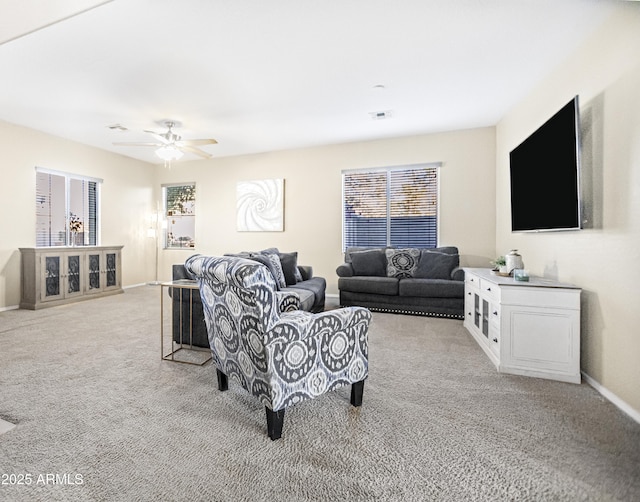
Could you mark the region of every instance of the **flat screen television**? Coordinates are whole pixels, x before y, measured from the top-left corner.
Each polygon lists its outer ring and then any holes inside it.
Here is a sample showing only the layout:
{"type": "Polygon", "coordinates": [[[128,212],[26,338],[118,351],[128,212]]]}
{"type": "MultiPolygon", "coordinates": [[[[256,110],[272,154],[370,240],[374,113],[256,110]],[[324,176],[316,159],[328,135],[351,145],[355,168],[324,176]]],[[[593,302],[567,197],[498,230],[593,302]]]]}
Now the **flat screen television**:
{"type": "Polygon", "coordinates": [[[520,144],[510,152],[511,221],[513,232],[577,230],[581,228],[580,185],[579,179],[580,167],[580,152],[578,96],[576,96],[520,144]]]}

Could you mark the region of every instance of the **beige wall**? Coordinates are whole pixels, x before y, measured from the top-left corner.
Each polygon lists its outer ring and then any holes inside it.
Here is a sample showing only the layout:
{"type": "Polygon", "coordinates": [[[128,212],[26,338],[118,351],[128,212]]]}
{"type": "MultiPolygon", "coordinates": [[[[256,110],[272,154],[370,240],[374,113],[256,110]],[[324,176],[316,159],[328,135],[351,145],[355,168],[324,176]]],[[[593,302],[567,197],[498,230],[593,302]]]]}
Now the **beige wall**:
{"type": "Polygon", "coordinates": [[[167,250],[160,253],[160,278],[170,278],[172,264],[182,262],[194,252],[214,255],[245,250],[257,250],[274,246],[283,251],[299,251],[299,263],[313,265],[315,274],[327,278],[327,294],[338,294],[335,270],[342,260],[341,170],[442,161],[443,165],[440,172],[440,245],[458,245],[463,265],[486,266],[495,252],[495,128],[480,129],[376,141],[345,144],[176,164],[169,170],[158,167],[155,189],[158,194],[162,183],[195,181],[197,185],[196,249],[191,251],[167,250]],[[236,227],[236,185],[238,181],[285,178],[285,232],[237,232],[236,227]]]}
{"type": "Polygon", "coordinates": [[[20,262],[19,247],[33,247],[35,243],[35,166],[100,178],[104,180],[102,187],[102,245],[123,245],[123,282],[125,286],[142,283],[153,276],[153,262],[149,258],[153,252],[153,240],[146,236],[147,221],[153,204],[152,179],[154,166],[8,123],[0,122],[0,141],[3,153],[0,189],[0,235],[0,309],[18,305],[20,300],[20,262]]]}
{"type": "Polygon", "coordinates": [[[631,407],[640,415],[640,311],[637,307],[640,279],[640,93],[640,8],[629,5],[610,20],[560,68],[535,88],[534,92],[511,110],[497,126],[497,194],[496,244],[499,254],[518,247],[530,272],[582,286],[582,368],[588,375],[631,407]],[[513,148],[577,93],[580,97],[581,105],[585,178],[593,180],[593,187],[587,201],[592,213],[593,228],[575,232],[520,234],[510,232],[509,168],[508,153],[513,148]]]}

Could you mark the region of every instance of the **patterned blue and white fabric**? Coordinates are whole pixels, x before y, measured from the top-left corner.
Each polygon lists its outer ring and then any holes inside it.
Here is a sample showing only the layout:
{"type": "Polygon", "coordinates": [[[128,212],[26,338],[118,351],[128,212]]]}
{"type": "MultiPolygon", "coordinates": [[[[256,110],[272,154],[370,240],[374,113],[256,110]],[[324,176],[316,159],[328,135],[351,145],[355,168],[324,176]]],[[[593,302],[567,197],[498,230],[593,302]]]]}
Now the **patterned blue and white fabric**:
{"type": "Polygon", "coordinates": [[[366,308],[351,307],[315,314],[297,310],[282,312],[282,301],[271,273],[265,265],[246,259],[234,257],[208,257],[195,254],[185,262],[186,269],[194,275],[199,284],[209,339],[215,365],[222,373],[235,380],[271,410],[277,411],[337,388],[364,380],[368,374],[368,327],[372,315],[366,308]]]}

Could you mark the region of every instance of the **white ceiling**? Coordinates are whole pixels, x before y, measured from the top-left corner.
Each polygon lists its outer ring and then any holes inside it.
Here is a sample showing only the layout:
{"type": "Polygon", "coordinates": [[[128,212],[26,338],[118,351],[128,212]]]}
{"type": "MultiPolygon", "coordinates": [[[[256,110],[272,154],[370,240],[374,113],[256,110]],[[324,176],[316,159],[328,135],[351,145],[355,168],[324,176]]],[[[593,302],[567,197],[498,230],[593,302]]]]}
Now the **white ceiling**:
{"type": "MultiPolygon", "coordinates": [[[[220,143],[202,148],[217,157],[495,125],[505,113],[561,62],[622,3],[618,0],[115,0],[0,0],[0,119],[157,164],[152,148],[112,146],[113,141],[153,141],[143,129],[164,130],[158,123],[164,119],[174,119],[184,124],[176,132],[186,139],[213,137],[220,143]],[[370,112],[392,111],[392,118],[373,121],[370,112]],[[117,123],[129,129],[123,132],[106,127],[117,123]]],[[[199,158],[187,153],[183,160],[199,158]]]]}

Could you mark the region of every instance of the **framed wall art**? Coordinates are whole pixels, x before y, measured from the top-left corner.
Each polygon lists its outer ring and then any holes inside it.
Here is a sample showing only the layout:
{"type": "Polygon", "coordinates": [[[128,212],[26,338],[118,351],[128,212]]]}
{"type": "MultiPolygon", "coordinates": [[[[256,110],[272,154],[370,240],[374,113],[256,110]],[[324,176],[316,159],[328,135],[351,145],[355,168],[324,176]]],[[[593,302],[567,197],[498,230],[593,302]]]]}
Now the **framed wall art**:
{"type": "Polygon", "coordinates": [[[237,230],[244,232],[273,232],[284,231],[284,179],[269,179],[265,180],[243,181],[237,182],[237,230]]]}

